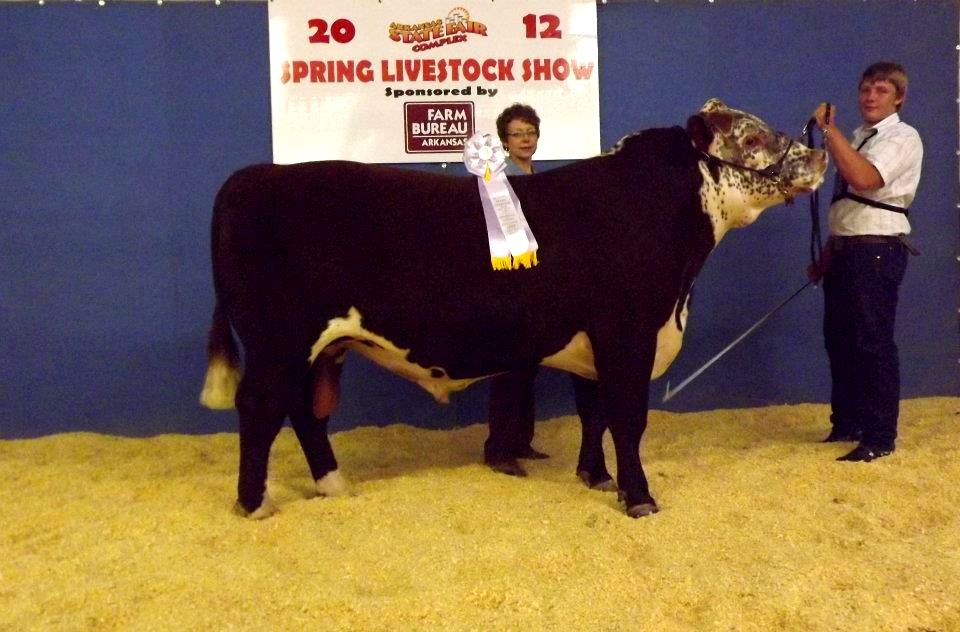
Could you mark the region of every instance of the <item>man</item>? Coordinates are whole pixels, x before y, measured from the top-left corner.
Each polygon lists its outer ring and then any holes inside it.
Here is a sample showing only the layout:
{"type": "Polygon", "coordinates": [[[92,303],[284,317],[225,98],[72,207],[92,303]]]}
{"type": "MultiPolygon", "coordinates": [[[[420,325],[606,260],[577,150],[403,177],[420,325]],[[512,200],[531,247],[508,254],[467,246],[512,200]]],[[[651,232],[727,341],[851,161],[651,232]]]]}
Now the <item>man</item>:
{"type": "Polygon", "coordinates": [[[829,213],[829,237],[819,269],[810,271],[814,278],[823,276],[824,302],[824,337],[831,368],[831,431],[825,442],[858,441],[857,447],[837,460],[867,462],[890,454],[895,448],[899,409],[900,375],[894,328],[899,286],[905,273],[908,251],[917,254],[903,236],[911,232],[908,214],[920,177],[923,148],[918,131],[900,120],[899,113],[906,98],[908,79],[903,67],[891,62],[878,62],[865,69],[860,82],[858,103],[863,122],[849,142],[835,124],[835,113],[822,104],[813,112],[837,171],[838,179],[829,213]]]}

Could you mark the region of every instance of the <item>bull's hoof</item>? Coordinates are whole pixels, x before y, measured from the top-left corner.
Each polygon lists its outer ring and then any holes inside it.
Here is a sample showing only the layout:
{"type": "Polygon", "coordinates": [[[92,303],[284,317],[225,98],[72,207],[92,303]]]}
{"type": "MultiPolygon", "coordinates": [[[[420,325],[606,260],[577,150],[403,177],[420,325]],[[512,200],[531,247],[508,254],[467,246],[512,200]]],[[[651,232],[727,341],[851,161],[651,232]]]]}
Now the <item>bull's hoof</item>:
{"type": "Polygon", "coordinates": [[[638,518],[656,513],[660,510],[655,503],[642,503],[627,507],[626,514],[632,518],[638,518]]]}
{"type": "Polygon", "coordinates": [[[337,469],[329,472],[320,479],[316,481],[316,488],[319,496],[328,497],[335,497],[351,495],[351,491],[346,481],[337,469]]]}
{"type": "Polygon", "coordinates": [[[578,470],[577,475],[585,485],[594,490],[609,492],[618,492],[618,486],[609,474],[603,476],[595,477],[585,470],[578,470]]]}
{"type": "Polygon", "coordinates": [[[262,502],[259,507],[252,511],[246,509],[238,499],[234,506],[234,513],[242,517],[257,520],[266,518],[276,513],[276,509],[268,497],[265,495],[262,502]]]}
{"type": "Polygon", "coordinates": [[[517,453],[517,458],[523,459],[536,460],[541,460],[550,458],[549,455],[536,449],[531,446],[527,446],[527,447],[518,454],[517,453]]]}
{"type": "Polygon", "coordinates": [[[603,480],[594,484],[590,485],[591,489],[597,490],[605,492],[619,492],[618,487],[615,481],[611,478],[603,480]]]}
{"type": "Polygon", "coordinates": [[[494,462],[487,462],[487,464],[493,471],[516,477],[526,477],[527,473],[515,458],[494,462]]]}

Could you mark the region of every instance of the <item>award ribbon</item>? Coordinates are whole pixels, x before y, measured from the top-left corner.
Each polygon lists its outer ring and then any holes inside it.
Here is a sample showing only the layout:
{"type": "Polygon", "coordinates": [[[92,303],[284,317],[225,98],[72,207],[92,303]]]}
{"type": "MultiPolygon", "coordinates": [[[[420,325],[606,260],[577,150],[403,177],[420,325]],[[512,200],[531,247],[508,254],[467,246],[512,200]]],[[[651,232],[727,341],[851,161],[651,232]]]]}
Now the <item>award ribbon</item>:
{"type": "Polygon", "coordinates": [[[477,176],[478,187],[484,212],[493,270],[517,269],[521,266],[528,269],[538,264],[537,255],[538,245],[522,212],[520,203],[504,171],[506,159],[504,150],[498,139],[490,134],[476,133],[465,142],[463,160],[468,171],[477,176]]]}

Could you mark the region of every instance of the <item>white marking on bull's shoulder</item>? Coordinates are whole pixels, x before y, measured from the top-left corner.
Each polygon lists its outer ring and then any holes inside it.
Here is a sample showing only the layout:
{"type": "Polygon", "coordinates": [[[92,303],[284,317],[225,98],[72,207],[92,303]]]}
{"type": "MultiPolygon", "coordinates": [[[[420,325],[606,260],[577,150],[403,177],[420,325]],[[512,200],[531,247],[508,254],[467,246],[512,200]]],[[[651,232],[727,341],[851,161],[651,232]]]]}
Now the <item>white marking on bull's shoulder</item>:
{"type": "Polygon", "coordinates": [[[223,357],[217,356],[210,359],[200,399],[200,403],[210,409],[219,410],[235,408],[235,397],[240,377],[239,371],[223,357]]]}
{"type": "MultiPolygon", "coordinates": [[[[578,331],[562,350],[541,360],[542,365],[570,372],[588,379],[597,379],[597,375],[591,341],[584,331],[578,331]]],[[[673,309],[669,317],[658,331],[655,358],[650,378],[655,379],[663,375],[678,355],[682,345],[683,331],[677,327],[673,309]]],[[[680,315],[681,327],[685,330],[688,313],[689,294],[680,315]]]]}
{"type": "Polygon", "coordinates": [[[597,379],[594,357],[591,343],[585,332],[581,331],[575,334],[563,349],[556,353],[541,360],[542,365],[570,372],[588,379],[597,379]]]}
{"type": "Polygon", "coordinates": [[[320,496],[331,497],[344,496],[350,494],[349,486],[344,478],[337,469],[329,472],[320,479],[316,481],[316,487],[317,491],[320,496]]]}
{"type": "Polygon", "coordinates": [[[441,367],[423,367],[406,359],[411,349],[401,349],[384,337],[362,327],[362,317],[357,307],[351,307],[346,316],[332,319],[312,347],[309,359],[311,364],[327,346],[339,339],[348,339],[344,346],[360,354],[390,371],[416,383],[429,392],[439,402],[448,404],[450,393],[462,390],[474,382],[487,376],[479,376],[475,378],[452,379],[447,376],[447,371],[441,367]]]}
{"type": "Polygon", "coordinates": [[[678,355],[682,345],[683,334],[686,328],[690,296],[689,293],[680,315],[680,328],[677,327],[674,310],[672,310],[667,320],[658,332],[656,353],[651,378],[656,379],[663,375],[678,355]]]}

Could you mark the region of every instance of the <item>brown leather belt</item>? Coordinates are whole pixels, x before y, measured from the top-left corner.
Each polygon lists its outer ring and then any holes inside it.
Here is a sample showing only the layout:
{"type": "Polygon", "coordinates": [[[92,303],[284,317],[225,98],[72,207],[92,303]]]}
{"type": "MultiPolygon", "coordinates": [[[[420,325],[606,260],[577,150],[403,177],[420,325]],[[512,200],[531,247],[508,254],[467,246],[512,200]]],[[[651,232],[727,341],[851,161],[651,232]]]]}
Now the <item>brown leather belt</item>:
{"type": "Polygon", "coordinates": [[[920,255],[919,251],[908,241],[904,235],[868,235],[840,236],[834,235],[829,238],[832,250],[841,250],[845,245],[864,244],[876,244],[899,245],[903,246],[913,255],[920,255]]]}

